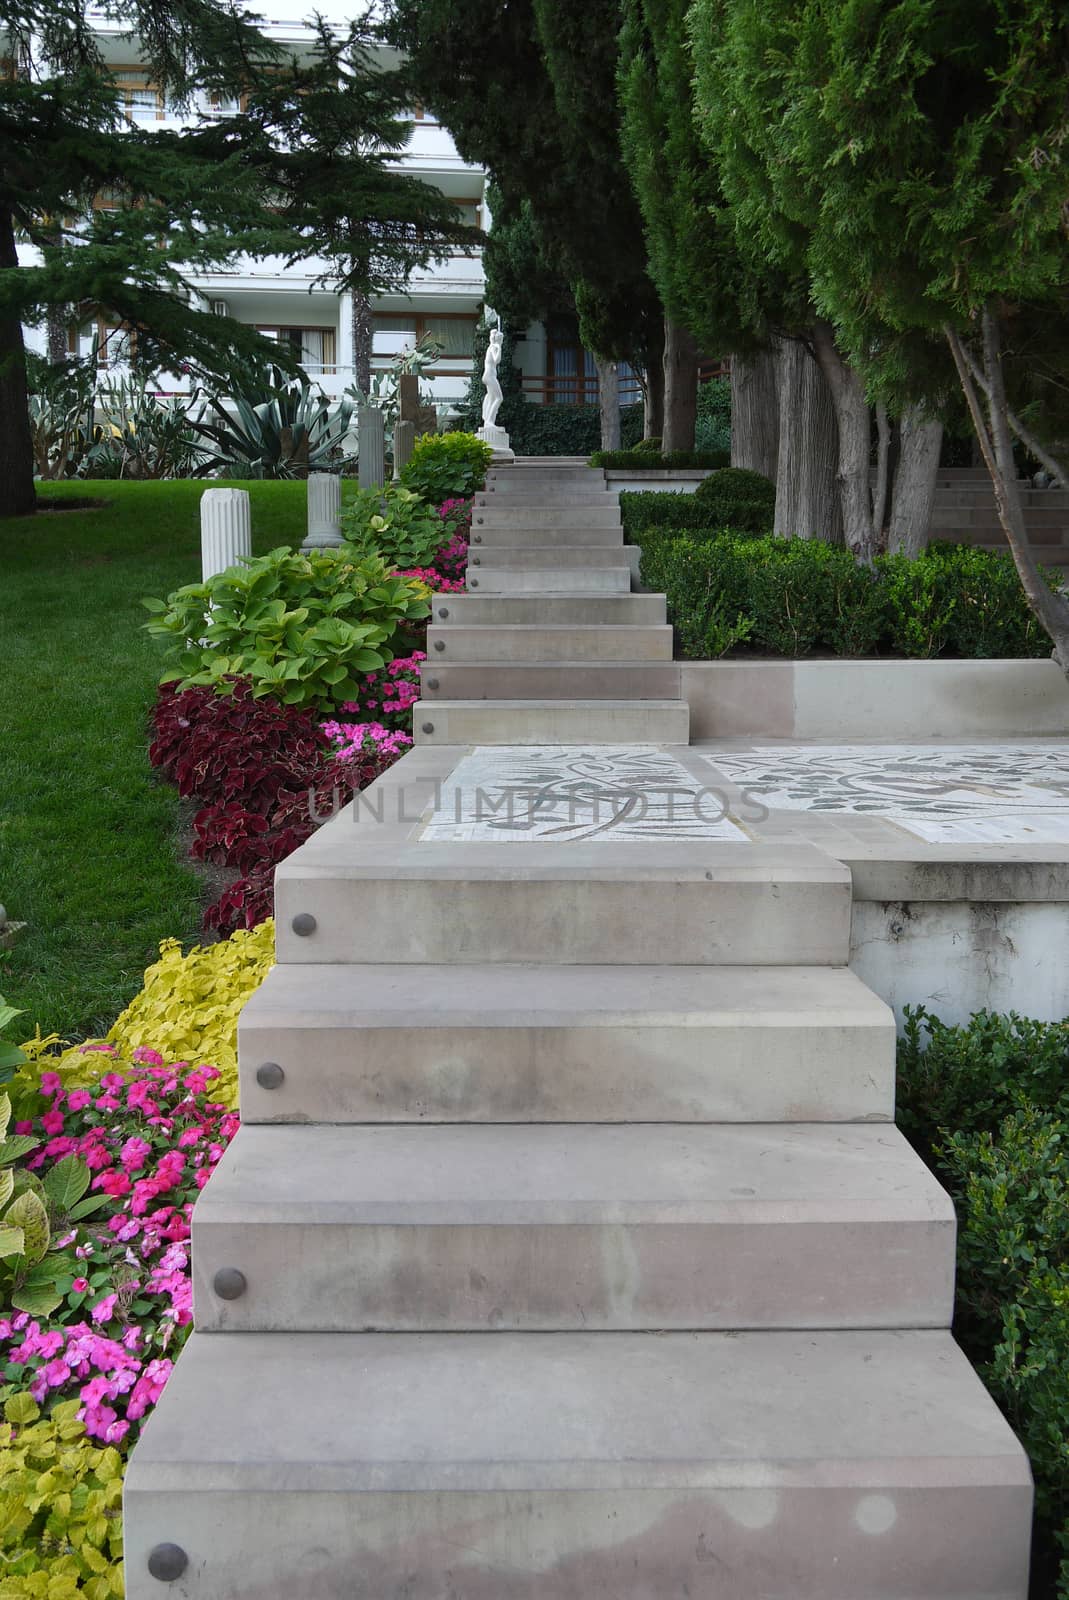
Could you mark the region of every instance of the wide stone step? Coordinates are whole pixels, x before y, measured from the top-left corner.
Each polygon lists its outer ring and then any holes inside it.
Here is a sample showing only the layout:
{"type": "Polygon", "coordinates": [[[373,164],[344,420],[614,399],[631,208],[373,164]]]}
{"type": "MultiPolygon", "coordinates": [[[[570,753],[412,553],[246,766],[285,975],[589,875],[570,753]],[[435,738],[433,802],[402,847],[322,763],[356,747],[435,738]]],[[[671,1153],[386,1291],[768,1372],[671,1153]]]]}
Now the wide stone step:
{"type": "Polygon", "coordinates": [[[517,570],[548,568],[594,569],[628,566],[628,559],[620,537],[610,544],[572,544],[543,542],[536,546],[526,542],[518,546],[502,544],[481,552],[473,551],[469,556],[468,572],[481,567],[509,568],[517,570]]]}
{"type": "Polygon", "coordinates": [[[557,527],[616,528],[621,527],[621,515],[618,503],[600,503],[589,505],[575,501],[560,505],[537,504],[527,503],[515,505],[506,497],[499,497],[486,507],[475,505],[472,521],[473,530],[510,527],[547,528],[557,527]]]}
{"type": "Polygon", "coordinates": [[[444,656],[437,656],[421,666],[422,703],[433,705],[439,700],[546,700],[550,699],[602,701],[645,700],[678,700],[681,690],[681,668],[671,661],[513,662],[507,661],[452,663],[444,656]]]}
{"type": "Polygon", "coordinates": [[[386,1600],[650,1600],[651,1595],[723,1600],[1026,1600],[1032,1495],[1027,1461],[1006,1423],[947,1332],[903,1333],[292,1335],[192,1335],[125,1473],[125,1581],[128,1600],[156,1600],[163,1590],[147,1569],[153,1547],[175,1544],[189,1563],[174,1592],[186,1600],[386,1600]]]}
{"type": "Polygon", "coordinates": [[[631,565],[616,565],[608,567],[543,566],[524,569],[497,564],[491,567],[469,567],[466,579],[468,590],[492,594],[513,594],[589,596],[630,593],[632,578],[631,565]]]}
{"type": "Polygon", "coordinates": [[[595,479],[591,473],[593,481],[589,484],[525,486],[496,485],[478,493],[475,498],[475,509],[500,504],[510,507],[527,505],[534,506],[558,506],[572,504],[589,506],[619,505],[619,490],[608,486],[604,481],[595,479]]]}
{"type": "Polygon", "coordinates": [[[952,1315],[955,1232],[952,1202],[896,1128],[859,1125],[572,1126],[241,1127],[196,1206],[193,1222],[194,1316],[201,1331],[624,1331],[675,1329],[947,1327],[952,1315]],[[215,1292],[216,1275],[238,1270],[246,1286],[237,1298],[215,1292]]]}
{"type": "Polygon", "coordinates": [[[547,662],[672,661],[673,634],[670,626],[605,625],[597,623],[587,626],[551,624],[543,625],[519,624],[467,626],[452,624],[428,627],[428,662],[431,667],[448,662],[479,662],[502,661],[547,662]]]}
{"type": "Polygon", "coordinates": [[[894,1115],[895,1029],[891,1010],[847,968],[700,967],[329,965],[275,965],[239,1018],[240,1102],[243,1122],[345,1123],[478,1122],[890,1122],[894,1115]]]}
{"type": "Polygon", "coordinates": [[[581,462],[563,463],[552,466],[536,464],[526,465],[517,463],[498,467],[491,467],[486,476],[486,487],[509,488],[519,486],[539,488],[543,485],[600,485],[606,482],[603,469],[595,469],[581,462]]]}
{"type": "Polygon", "coordinates": [[[555,964],[846,965],[849,946],[851,883],[849,870],[814,846],[775,847],[693,839],[614,842],[606,838],[558,843],[427,842],[392,845],[340,821],[321,830],[278,866],[276,873],[276,944],[278,960],[315,963],[421,963],[544,962],[549,954],[555,964]]]}
{"type": "Polygon", "coordinates": [[[624,544],[622,527],[618,525],[581,526],[571,519],[567,525],[518,526],[488,526],[472,534],[471,544],[476,552],[481,545],[486,551],[506,550],[528,547],[535,549],[556,549],[562,547],[606,547],[618,549],[624,544]]]}
{"type": "Polygon", "coordinates": [[[449,623],[449,633],[456,627],[484,627],[491,628],[596,626],[600,628],[622,626],[634,627],[663,626],[666,620],[666,600],[664,595],[650,593],[625,595],[592,595],[574,598],[557,594],[518,596],[443,595],[435,596],[433,614],[436,621],[449,623]]]}

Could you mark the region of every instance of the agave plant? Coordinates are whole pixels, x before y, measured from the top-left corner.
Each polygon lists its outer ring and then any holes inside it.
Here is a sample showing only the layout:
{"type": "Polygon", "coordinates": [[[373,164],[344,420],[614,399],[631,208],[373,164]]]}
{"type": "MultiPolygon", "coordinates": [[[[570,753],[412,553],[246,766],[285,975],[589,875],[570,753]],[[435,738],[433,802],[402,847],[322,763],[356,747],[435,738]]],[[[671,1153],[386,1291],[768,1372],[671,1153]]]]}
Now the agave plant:
{"type": "Polygon", "coordinates": [[[195,476],[205,476],[234,470],[256,478],[296,478],[337,465],[354,410],[353,403],[347,396],[333,406],[320,392],[313,390],[307,379],[292,376],[276,366],[269,367],[266,387],[251,392],[206,396],[207,413],[190,420],[202,455],[195,476]]]}
{"type": "Polygon", "coordinates": [[[51,364],[35,354],[27,352],[27,366],[30,383],[29,416],[36,474],[43,480],[57,480],[76,474],[83,464],[93,444],[93,418],[97,360],[95,345],[88,359],[51,364]]]}
{"type": "Polygon", "coordinates": [[[149,391],[145,374],[133,374],[101,387],[96,400],[98,422],[87,464],[88,473],[143,480],[195,476],[202,454],[188,413],[193,400],[159,399],[149,391]]]}

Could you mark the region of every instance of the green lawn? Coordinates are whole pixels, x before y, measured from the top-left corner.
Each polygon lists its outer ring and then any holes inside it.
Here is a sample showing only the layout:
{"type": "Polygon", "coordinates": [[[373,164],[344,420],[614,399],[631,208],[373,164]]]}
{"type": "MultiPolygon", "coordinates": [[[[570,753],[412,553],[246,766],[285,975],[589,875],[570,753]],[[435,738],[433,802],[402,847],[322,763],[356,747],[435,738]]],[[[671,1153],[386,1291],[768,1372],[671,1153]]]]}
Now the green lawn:
{"type": "MultiPolygon", "coordinates": [[[[198,879],[178,852],[179,804],[173,790],[157,781],[147,761],[147,719],[160,669],[157,648],[141,630],[143,596],[160,596],[200,577],[198,501],[207,484],[181,481],[158,483],[73,483],[40,487],[48,500],[90,496],[108,501],[105,508],[0,522],[0,899],[11,917],[29,924],[0,970],[0,992],[29,1014],[20,1021],[73,1039],[104,1032],[134,991],[161,938],[194,939],[199,929],[202,896],[198,879]]],[[[240,483],[251,494],[254,550],[259,553],[304,536],[304,483],[240,483]]]]}

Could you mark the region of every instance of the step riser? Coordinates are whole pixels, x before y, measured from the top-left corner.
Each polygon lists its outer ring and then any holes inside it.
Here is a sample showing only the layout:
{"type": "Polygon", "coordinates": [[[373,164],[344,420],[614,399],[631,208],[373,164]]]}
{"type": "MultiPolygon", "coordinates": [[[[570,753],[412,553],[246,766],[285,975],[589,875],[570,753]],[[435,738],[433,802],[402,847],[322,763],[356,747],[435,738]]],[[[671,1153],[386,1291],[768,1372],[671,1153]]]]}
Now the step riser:
{"type": "Polygon", "coordinates": [[[662,594],[635,594],[624,596],[592,596],[576,599],[559,596],[531,598],[485,597],[466,595],[441,596],[432,612],[436,623],[448,624],[446,636],[457,628],[509,628],[520,626],[582,627],[589,624],[601,627],[663,627],[666,623],[666,601],[662,594]]]}
{"type": "Polygon", "coordinates": [[[574,1487],[557,1491],[461,1492],[444,1488],[395,1494],[337,1488],[321,1494],[226,1486],[205,1493],[190,1470],[176,1504],[174,1492],[128,1491],[128,1516],[137,1536],[125,1539],[126,1600],[157,1600],[164,1591],[147,1573],[148,1553],[156,1543],[178,1542],[206,1577],[182,1587],[182,1599],[333,1600],[441,1600],[444,1595],[483,1600],[649,1600],[651,1596],[693,1596],[708,1600],[754,1600],[758,1596],[788,1596],[794,1600],[1021,1600],[1026,1593],[1031,1495],[1025,1488],[974,1486],[965,1475],[955,1487],[903,1487],[897,1477],[866,1479],[863,1490],[805,1483],[765,1491],[756,1480],[741,1488],[581,1491],[582,1473],[577,1462],[574,1487]],[[870,1516],[880,1537],[864,1530],[870,1516]]]}
{"type": "Polygon", "coordinates": [[[475,508],[472,523],[473,530],[528,528],[621,528],[620,507],[612,505],[589,507],[573,503],[556,507],[541,505],[519,505],[514,507],[503,502],[495,502],[491,507],[475,508]]]}
{"type": "Polygon", "coordinates": [[[540,1225],[535,1221],[496,1226],[304,1224],[274,1220],[264,1226],[213,1220],[210,1200],[195,1213],[193,1227],[195,1325],[204,1332],[533,1332],[679,1330],[914,1328],[950,1325],[955,1231],[951,1221],[924,1225],[893,1222],[687,1224],[652,1226],[540,1225]],[[210,1286],[218,1269],[237,1266],[249,1285],[237,1301],[221,1300],[210,1286]]]}
{"type": "Polygon", "coordinates": [[[541,663],[450,663],[444,655],[421,667],[421,687],[424,700],[429,703],[442,700],[530,700],[563,699],[568,700],[679,699],[681,691],[681,670],[677,663],[598,663],[557,665],[541,663]]]}
{"type": "Polygon", "coordinates": [[[527,707],[518,702],[491,703],[419,702],[415,709],[414,738],[416,744],[448,745],[637,744],[687,744],[689,740],[689,707],[683,702],[667,704],[611,706],[606,703],[588,705],[560,702],[527,707]]]}
{"type": "Polygon", "coordinates": [[[517,547],[502,545],[480,552],[475,550],[469,558],[468,572],[478,575],[480,569],[493,568],[521,571],[543,568],[581,569],[629,567],[621,540],[612,545],[575,546],[556,543],[533,547],[527,544],[517,547]]]}
{"type": "Polygon", "coordinates": [[[490,594],[560,594],[565,595],[630,594],[632,569],[618,566],[603,568],[543,568],[526,569],[497,566],[489,568],[469,568],[466,581],[470,592],[477,590],[490,594]]]}
{"type": "Polygon", "coordinates": [[[671,1024],[647,1022],[594,1027],[406,1027],[400,1018],[396,1027],[290,1028],[267,1019],[240,1024],[240,1102],[244,1122],[427,1123],[716,1122],[813,1122],[892,1121],[894,1113],[893,1040],[884,1029],[839,1026],[788,1029],[712,1027],[698,1019],[671,1024]],[[277,1090],[263,1090],[255,1074],[264,1061],[281,1064],[286,1078],[277,1090]]]}
{"type": "Polygon", "coordinates": [[[435,625],[428,629],[428,661],[431,666],[448,662],[579,662],[648,661],[671,662],[673,649],[672,630],[668,626],[510,627],[435,625]]]}
{"type": "Polygon", "coordinates": [[[480,546],[485,550],[508,550],[527,547],[550,550],[562,547],[606,547],[618,549],[624,544],[622,528],[618,526],[572,526],[500,527],[485,528],[473,535],[471,542],[476,552],[480,546]]]}
{"type": "MultiPolygon", "coordinates": [[[[400,880],[390,875],[335,880],[299,877],[296,864],[276,879],[277,950],[280,961],[332,963],[457,963],[541,962],[551,953],[555,964],[601,964],[840,965],[849,952],[850,885],[779,882],[662,882],[631,875],[615,881],[594,879],[565,881],[464,880],[459,863],[455,878],[400,880]],[[292,917],[311,912],[318,924],[312,937],[297,937],[289,930],[292,917]]],[[[500,845],[501,850],[520,850],[522,845],[500,845]]]]}
{"type": "Polygon", "coordinates": [[[572,505],[587,507],[619,506],[619,491],[609,489],[602,483],[590,487],[582,486],[567,488],[548,486],[542,489],[519,487],[511,489],[500,486],[479,493],[475,498],[476,515],[481,508],[501,505],[508,508],[525,506],[566,507],[572,505]]]}

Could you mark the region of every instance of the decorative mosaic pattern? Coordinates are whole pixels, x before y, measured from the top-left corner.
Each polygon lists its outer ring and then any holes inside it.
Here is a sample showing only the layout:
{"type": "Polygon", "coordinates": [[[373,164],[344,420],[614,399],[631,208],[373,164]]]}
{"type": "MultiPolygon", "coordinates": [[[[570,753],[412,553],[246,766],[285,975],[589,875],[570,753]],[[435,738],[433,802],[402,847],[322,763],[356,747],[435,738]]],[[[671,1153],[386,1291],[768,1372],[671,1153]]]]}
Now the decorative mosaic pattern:
{"type": "Polygon", "coordinates": [[[421,833],[423,841],[530,841],[692,839],[750,842],[748,835],[724,815],[724,806],[711,783],[707,788],[680,763],[657,746],[583,747],[576,746],[514,747],[478,747],[456,765],[421,833]]]}
{"type": "Polygon", "coordinates": [[[932,843],[1069,843],[1069,743],[1053,742],[1015,745],[937,746],[927,745],[763,746],[706,755],[709,766],[773,811],[802,811],[879,816],[932,843]]]}

